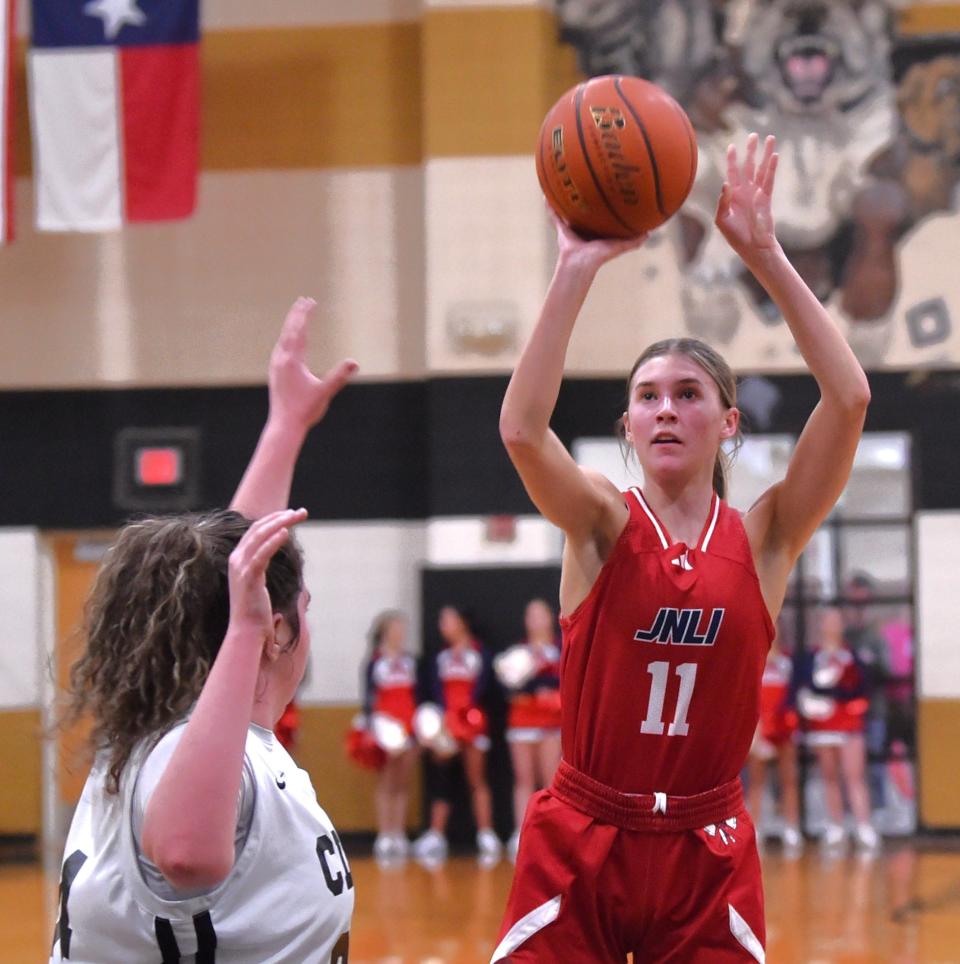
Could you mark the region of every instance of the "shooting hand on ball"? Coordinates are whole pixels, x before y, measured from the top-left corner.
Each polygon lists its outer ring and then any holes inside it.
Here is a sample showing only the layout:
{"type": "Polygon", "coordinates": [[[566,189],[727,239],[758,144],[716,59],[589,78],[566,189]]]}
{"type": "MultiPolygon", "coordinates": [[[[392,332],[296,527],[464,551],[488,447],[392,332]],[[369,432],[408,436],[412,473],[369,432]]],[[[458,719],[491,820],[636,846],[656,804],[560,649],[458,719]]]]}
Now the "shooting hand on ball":
{"type": "Polygon", "coordinates": [[[727,177],[722,187],[716,214],[715,223],[732,248],[746,263],[752,257],[776,250],[777,245],[771,203],[778,157],[775,152],[776,142],[773,136],[766,137],[759,165],[756,160],[759,137],[753,132],[748,138],[744,158],[741,164],[735,145],[730,145],[727,154],[727,177]]]}
{"type": "Polygon", "coordinates": [[[640,247],[650,234],[645,233],[637,237],[629,239],[609,239],[605,238],[587,239],[578,234],[555,214],[549,207],[548,212],[556,227],[560,261],[576,261],[582,266],[596,270],[605,263],[622,254],[640,247]]]}

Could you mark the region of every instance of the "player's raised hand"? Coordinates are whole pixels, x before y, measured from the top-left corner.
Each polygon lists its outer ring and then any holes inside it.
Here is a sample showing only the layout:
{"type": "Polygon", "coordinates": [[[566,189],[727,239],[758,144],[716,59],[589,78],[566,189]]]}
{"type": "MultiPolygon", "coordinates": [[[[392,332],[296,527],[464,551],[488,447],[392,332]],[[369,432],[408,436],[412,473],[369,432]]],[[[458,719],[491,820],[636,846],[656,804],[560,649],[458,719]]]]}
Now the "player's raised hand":
{"type": "Polygon", "coordinates": [[[308,518],[306,509],[287,509],[271,513],[253,522],[229,556],[228,579],[230,602],[230,625],[234,628],[241,628],[255,636],[261,645],[272,640],[274,633],[273,611],[266,583],[266,572],[271,559],[289,537],[290,528],[308,518]]]}
{"type": "Polygon", "coordinates": [[[307,365],[307,326],[317,302],[313,298],[299,297],[288,311],[277,342],[272,352],[269,365],[269,377],[270,418],[291,424],[305,432],[323,418],[333,398],[357,371],[358,365],[353,359],[345,359],[334,366],[321,377],[314,374],[307,365]]]}
{"type": "Polygon", "coordinates": [[[775,249],[777,245],[771,203],[778,158],[775,137],[766,137],[758,164],[757,157],[759,139],[757,134],[751,133],[748,138],[742,162],[734,145],[729,146],[727,154],[727,175],[721,191],[716,214],[715,223],[732,248],[747,262],[751,256],[775,249]]]}

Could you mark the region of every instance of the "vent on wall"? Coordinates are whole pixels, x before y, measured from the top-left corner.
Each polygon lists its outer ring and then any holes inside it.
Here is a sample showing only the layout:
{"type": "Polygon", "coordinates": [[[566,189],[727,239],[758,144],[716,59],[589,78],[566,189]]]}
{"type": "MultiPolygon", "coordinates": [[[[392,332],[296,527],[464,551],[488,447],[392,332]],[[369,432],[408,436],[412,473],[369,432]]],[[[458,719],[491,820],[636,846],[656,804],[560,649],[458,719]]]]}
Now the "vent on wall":
{"type": "Polygon", "coordinates": [[[196,507],[199,491],[200,431],[194,427],[138,428],[129,426],[116,434],[114,445],[113,502],[124,511],[173,512],[189,510],[196,507]]]}
{"type": "Polygon", "coordinates": [[[488,300],[471,300],[454,303],[447,310],[446,325],[449,341],[458,354],[479,354],[487,356],[502,354],[513,348],[516,343],[518,324],[517,320],[518,312],[516,305],[506,301],[488,300]]]}

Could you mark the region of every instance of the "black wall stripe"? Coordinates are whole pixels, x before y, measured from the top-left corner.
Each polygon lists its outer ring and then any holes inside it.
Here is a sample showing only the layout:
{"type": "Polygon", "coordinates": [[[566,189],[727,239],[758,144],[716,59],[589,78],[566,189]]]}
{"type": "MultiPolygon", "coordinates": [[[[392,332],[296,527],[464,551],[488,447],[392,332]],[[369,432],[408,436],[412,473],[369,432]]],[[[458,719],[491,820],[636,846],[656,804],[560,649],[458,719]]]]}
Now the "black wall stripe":
{"type": "MultiPolygon", "coordinates": [[[[197,427],[201,442],[197,509],[227,504],[255,444],[267,412],[265,389],[246,387],[219,389],[169,389],[0,393],[0,525],[34,525],[44,528],[114,527],[128,515],[112,503],[113,437],[124,427],[197,427]]],[[[299,465],[291,498],[309,508],[314,519],[361,518],[422,519],[426,513],[424,408],[427,400],[422,382],[351,385],[338,396],[322,426],[311,435],[299,465]]]]}
{"type": "Polygon", "coordinates": [[[193,916],[193,920],[197,941],[197,950],[195,958],[196,964],[216,964],[215,955],[217,944],[216,934],[209,910],[193,916]]]}
{"type": "Polygon", "coordinates": [[[155,934],[162,957],[162,964],[179,964],[181,957],[179,947],[169,918],[155,917],[155,934]]]}
{"type": "MultiPolygon", "coordinates": [[[[306,505],[313,518],[329,520],[422,519],[432,516],[533,512],[532,507],[501,444],[497,424],[507,376],[433,379],[425,382],[351,385],[336,399],[327,419],[309,437],[294,479],[292,503],[306,505]]],[[[169,390],[0,393],[0,525],[76,529],[116,526],[128,515],[112,504],[113,435],[125,426],[198,426],[201,431],[201,477],[197,509],[227,504],[251,454],[266,413],[266,392],[258,388],[169,390]]],[[[956,454],[960,449],[960,372],[931,372],[920,377],[902,373],[871,374],[873,396],[866,427],[872,431],[910,431],[913,441],[916,506],[923,509],[960,508],[960,490],[956,485],[956,454]]],[[[584,436],[609,436],[624,408],[624,378],[566,380],[551,424],[565,444],[584,436]]],[[[819,397],[812,379],[805,376],[772,376],[766,379],[779,395],[765,425],[748,418],[747,430],[797,433],[819,397]]]]}

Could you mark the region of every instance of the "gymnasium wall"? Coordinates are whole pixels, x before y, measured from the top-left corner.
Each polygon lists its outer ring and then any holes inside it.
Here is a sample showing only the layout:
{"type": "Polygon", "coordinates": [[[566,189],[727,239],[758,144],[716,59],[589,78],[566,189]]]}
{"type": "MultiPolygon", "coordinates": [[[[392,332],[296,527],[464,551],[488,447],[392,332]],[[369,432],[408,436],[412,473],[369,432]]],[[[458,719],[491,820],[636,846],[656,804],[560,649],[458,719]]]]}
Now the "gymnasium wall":
{"type": "MultiPolygon", "coordinates": [[[[17,240],[0,252],[0,526],[66,530],[115,527],[124,517],[111,501],[113,434],[126,424],[198,426],[202,437],[201,506],[226,503],[239,477],[265,413],[264,366],[284,311],[295,294],[314,294],[320,301],[309,357],[318,369],[349,353],[360,361],[361,372],[307,446],[292,494],[320,522],[307,526],[315,654],[306,686],[302,759],[313,774],[320,797],[344,831],[372,827],[371,780],[343,761],[341,735],[355,708],[358,669],[370,620],[381,607],[401,606],[419,623],[421,567],[484,567],[556,560],[556,535],[537,521],[497,439],[496,419],[506,377],[535,318],[555,253],[530,155],[548,104],[579,77],[573,50],[559,41],[551,4],[355,0],[351,2],[205,0],[202,58],[204,119],[199,206],[195,218],[99,236],[40,234],[31,228],[32,187],[22,42],[17,67],[17,240]],[[485,518],[498,513],[521,514],[517,542],[506,548],[484,538],[485,518]]],[[[677,235],[666,230],[647,250],[607,266],[586,306],[570,350],[571,381],[563,391],[554,425],[564,440],[607,434],[620,411],[621,377],[643,344],[676,331],[682,294],[677,235]]],[[[953,461],[960,439],[955,358],[940,354],[927,372],[876,374],[869,428],[913,433],[918,509],[958,508],[953,461]]],[[[796,432],[815,400],[811,380],[787,374],[798,362],[783,346],[782,325],[754,328],[724,349],[770,376],[784,400],[767,430],[796,432]]],[[[922,746],[948,755],[921,773],[930,826],[960,826],[960,807],[944,781],[957,765],[941,727],[956,724],[960,701],[956,694],[923,701],[922,746]]],[[[0,785],[0,833],[36,831],[40,820],[39,756],[0,763],[15,774],[0,785]]],[[[38,721],[36,685],[19,670],[9,677],[0,707],[0,741],[26,749],[38,721]]],[[[2,530],[0,561],[29,586],[43,559],[37,536],[2,530]]],[[[3,608],[3,653],[40,652],[41,634],[3,608]]],[[[914,244],[905,257],[926,270],[940,269],[928,246],[914,244]]],[[[936,674],[941,650],[933,649],[923,666],[936,674]]]]}
{"type": "Polygon", "coordinates": [[[0,529],[0,736],[4,749],[0,759],[0,834],[33,834],[39,830],[41,805],[41,759],[38,751],[41,728],[41,675],[44,671],[49,600],[45,599],[42,581],[44,564],[42,543],[35,529],[0,529]]]}
{"type": "Polygon", "coordinates": [[[960,770],[960,747],[955,736],[960,732],[960,654],[957,647],[957,615],[955,550],[960,538],[960,511],[922,512],[916,518],[917,598],[918,677],[917,684],[918,710],[918,731],[921,819],[928,826],[957,826],[960,809],[955,776],[960,770]]]}
{"type": "MultiPolygon", "coordinates": [[[[498,441],[496,417],[505,378],[449,378],[394,384],[366,383],[348,388],[307,443],[294,481],[292,502],[308,506],[314,520],[303,530],[314,602],[311,613],[314,655],[306,688],[302,753],[317,782],[330,787],[332,808],[351,830],[371,827],[369,777],[347,766],[342,751],[343,731],[356,706],[366,630],[378,610],[396,605],[411,613],[413,626],[431,632],[434,613],[421,610],[422,571],[489,571],[496,566],[555,566],[560,552],[559,534],[536,517],[498,441]],[[501,544],[488,538],[487,518],[504,513],[518,516],[515,540],[501,544]]],[[[87,540],[81,539],[81,563],[71,566],[70,532],[120,525],[125,515],[111,504],[112,435],[122,424],[201,426],[200,505],[210,506],[228,503],[265,415],[265,391],[247,388],[0,393],[0,434],[16,457],[1,460],[0,532],[37,523],[47,532],[57,530],[61,598],[71,596],[76,615],[61,612],[60,638],[66,638],[78,619],[81,598],[96,566],[87,540]]],[[[875,399],[867,422],[868,431],[909,431],[912,439],[915,508],[935,520],[958,509],[953,480],[955,452],[960,448],[960,420],[943,416],[957,405],[957,387],[951,373],[933,373],[923,381],[895,374],[871,375],[875,399]]],[[[948,777],[953,767],[927,766],[934,754],[950,756],[952,743],[942,737],[960,703],[955,694],[922,692],[920,747],[921,801],[942,801],[922,816],[929,826],[960,826],[948,777]]],[[[608,436],[620,407],[621,381],[573,379],[563,386],[554,424],[564,441],[608,436]]],[[[938,563],[920,570],[918,593],[920,666],[925,676],[944,683],[954,678],[944,629],[954,598],[930,579],[950,578],[951,568],[938,563]],[[938,645],[927,649],[926,599],[940,605],[938,645]]],[[[796,433],[816,399],[811,378],[780,375],[767,383],[780,398],[764,431],[796,433]]],[[[7,673],[10,696],[0,717],[0,735],[21,733],[26,713],[36,713],[35,689],[7,673]]],[[[17,772],[32,818],[0,816],[0,830],[37,823],[39,764],[17,772]]],[[[22,582],[39,557],[21,552],[22,535],[14,529],[6,563],[22,582]]],[[[918,529],[917,558],[940,560],[936,526],[918,529]]],[[[517,621],[521,604],[507,599],[496,618],[517,621]]],[[[37,644],[8,630],[4,635],[37,653],[37,644]]],[[[16,597],[21,582],[5,580],[16,597]]]]}
{"type": "Polygon", "coordinates": [[[549,270],[551,250],[531,156],[540,116],[557,94],[575,79],[572,55],[558,46],[551,13],[541,7],[463,8],[363,0],[348,5],[292,0],[268,5],[223,0],[204,4],[202,170],[197,215],[186,222],[143,226],[103,236],[36,234],[31,225],[31,164],[22,43],[16,73],[17,241],[0,258],[0,383],[10,388],[119,385],[201,385],[257,382],[285,306],[299,293],[313,294],[321,303],[312,355],[319,364],[351,352],[359,359],[363,378],[418,377],[428,367],[505,369],[513,353],[490,351],[486,325],[508,311],[515,353],[518,323],[529,325],[549,270]],[[439,298],[439,315],[427,321],[439,298]]]}
{"type": "MultiPolygon", "coordinates": [[[[397,608],[410,614],[413,646],[419,650],[420,597],[419,570],[424,557],[425,527],[422,522],[384,521],[358,522],[308,523],[298,532],[306,557],[305,579],[312,596],[307,618],[311,639],[311,656],[299,698],[302,709],[301,729],[296,754],[299,763],[309,770],[320,801],[342,832],[367,831],[375,827],[374,775],[351,764],[344,754],[343,739],[361,700],[361,664],[368,650],[367,633],[376,615],[385,608],[397,608]]],[[[410,809],[411,827],[419,823],[418,791],[410,809]]]]}
{"type": "MultiPolygon", "coordinates": [[[[418,377],[425,372],[503,372],[509,370],[531,325],[552,266],[553,245],[531,159],[539,125],[547,106],[579,77],[574,49],[560,42],[552,3],[475,4],[466,0],[359,0],[351,4],[214,0],[203,5],[203,130],[199,208],[191,220],[98,236],[38,234],[31,228],[31,164],[22,40],[16,73],[17,241],[0,258],[0,382],[10,388],[123,385],[207,385],[257,382],[282,311],[298,292],[317,295],[323,307],[312,356],[320,363],[350,352],[359,357],[364,378],[418,377]]],[[[641,250],[606,268],[589,298],[570,350],[571,372],[612,376],[645,343],[679,330],[690,285],[679,266],[682,237],[673,223],[641,250]]],[[[960,347],[949,260],[940,256],[956,244],[957,217],[947,211],[925,220],[900,241],[901,291],[887,321],[850,327],[837,309],[836,317],[877,367],[956,366],[960,347]]],[[[749,323],[716,335],[739,370],[792,371],[799,367],[786,326],[762,319],[739,292],[735,308],[749,323]]],[[[960,4],[900,4],[898,43],[923,46],[960,25],[960,4]]]]}

